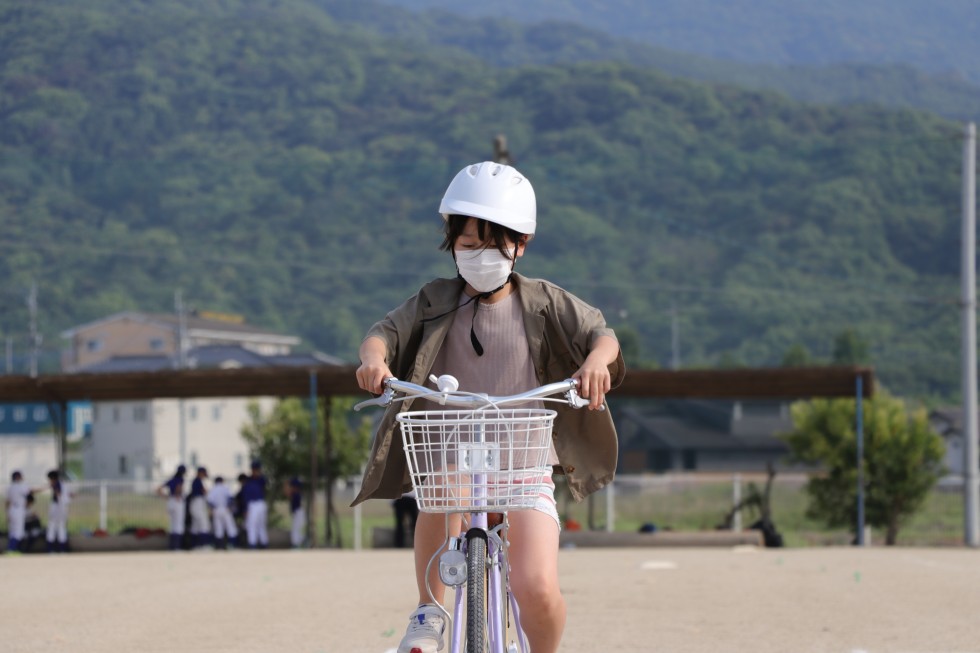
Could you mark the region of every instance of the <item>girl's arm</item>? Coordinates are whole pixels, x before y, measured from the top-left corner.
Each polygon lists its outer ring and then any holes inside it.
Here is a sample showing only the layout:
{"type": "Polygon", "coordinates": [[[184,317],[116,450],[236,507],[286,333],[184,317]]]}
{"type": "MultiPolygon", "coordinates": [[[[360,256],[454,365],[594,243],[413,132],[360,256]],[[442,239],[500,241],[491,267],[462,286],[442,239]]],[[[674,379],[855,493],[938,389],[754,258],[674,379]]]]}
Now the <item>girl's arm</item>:
{"type": "Polygon", "coordinates": [[[381,338],[374,336],[368,336],[362,343],[359,350],[360,366],[355,373],[360,388],[375,394],[381,394],[383,390],[383,381],[387,378],[393,376],[386,362],[387,348],[386,344],[381,338]]]}
{"type": "Polygon", "coordinates": [[[603,405],[606,393],[611,389],[611,379],[609,368],[618,358],[620,349],[618,341],[614,337],[603,335],[596,338],[592,348],[583,364],[572,378],[579,380],[579,395],[590,399],[589,410],[596,410],[603,405]]]}

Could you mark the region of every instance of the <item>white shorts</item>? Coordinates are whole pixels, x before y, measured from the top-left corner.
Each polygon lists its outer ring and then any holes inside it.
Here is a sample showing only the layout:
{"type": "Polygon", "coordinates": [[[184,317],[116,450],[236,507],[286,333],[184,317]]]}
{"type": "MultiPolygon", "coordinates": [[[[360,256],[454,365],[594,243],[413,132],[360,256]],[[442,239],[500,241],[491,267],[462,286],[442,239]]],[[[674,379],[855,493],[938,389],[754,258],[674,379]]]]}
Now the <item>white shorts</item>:
{"type": "MultiPolygon", "coordinates": [[[[555,491],[555,485],[552,476],[549,475],[539,481],[535,480],[533,487],[537,494],[530,509],[543,513],[553,518],[561,531],[561,521],[558,513],[556,500],[554,495],[555,491]]],[[[523,491],[519,493],[522,499],[529,496],[529,492],[523,491]]]]}
{"type": "Polygon", "coordinates": [[[558,513],[556,500],[554,495],[555,485],[551,477],[547,477],[545,486],[540,489],[538,496],[532,509],[543,513],[553,518],[561,531],[561,521],[558,513]]]}
{"type": "MultiPolygon", "coordinates": [[[[550,516],[561,530],[561,523],[554,494],[555,486],[552,476],[548,474],[543,477],[535,474],[529,476],[526,482],[511,479],[507,481],[490,481],[489,487],[504,487],[499,492],[497,505],[522,505],[521,510],[531,509],[550,516]],[[531,492],[537,493],[532,502],[527,500],[531,498],[531,492]],[[506,496],[506,501],[502,500],[506,496]]],[[[433,489],[423,490],[422,495],[426,501],[432,501],[436,506],[456,505],[455,490],[447,485],[447,477],[452,478],[457,476],[456,472],[452,471],[447,474],[434,474],[435,482],[433,489]]],[[[451,512],[465,513],[465,510],[455,510],[451,512]]],[[[471,489],[472,486],[464,484],[464,488],[471,489]]],[[[495,493],[491,488],[491,497],[495,493]]],[[[420,502],[420,507],[425,504],[420,502]]]]}

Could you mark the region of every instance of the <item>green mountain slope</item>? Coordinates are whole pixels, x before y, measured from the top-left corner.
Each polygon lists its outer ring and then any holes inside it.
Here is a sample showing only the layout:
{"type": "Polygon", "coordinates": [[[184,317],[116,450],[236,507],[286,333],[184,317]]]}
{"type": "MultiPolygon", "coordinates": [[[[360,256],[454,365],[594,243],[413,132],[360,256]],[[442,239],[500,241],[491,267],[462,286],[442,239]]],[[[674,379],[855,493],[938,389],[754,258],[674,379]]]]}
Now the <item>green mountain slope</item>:
{"type": "Polygon", "coordinates": [[[375,33],[397,37],[426,47],[436,45],[458,48],[494,65],[511,66],[542,64],[550,65],[599,61],[619,61],[640,66],[649,66],[679,77],[782,92],[798,100],[834,104],[870,103],[899,108],[925,109],[950,118],[964,120],[980,120],[980,83],[972,83],[955,74],[926,73],[907,64],[842,63],[820,65],[754,64],[728,59],[716,59],[650,45],[569,22],[546,21],[526,25],[511,18],[468,18],[452,12],[473,11],[456,3],[449,9],[418,12],[371,0],[320,0],[320,4],[335,20],[375,33]]]}
{"type": "Polygon", "coordinates": [[[462,3],[451,0],[388,0],[393,4],[414,8],[440,8],[471,16],[488,16],[532,23],[550,20],[563,20],[586,25],[619,36],[675,50],[730,60],[786,65],[835,64],[839,63],[906,64],[927,71],[956,73],[980,83],[980,12],[973,0],[864,0],[860,2],[845,0],[666,0],[539,0],[532,2],[501,0],[491,3],[462,3]]]}
{"type": "Polygon", "coordinates": [[[61,329],[122,309],[167,310],[178,287],[193,305],[245,314],[254,323],[298,333],[314,346],[352,359],[364,329],[431,276],[454,274],[448,256],[439,253],[438,200],[448,180],[462,165],[489,156],[492,136],[506,132],[520,168],[534,181],[540,204],[540,230],[519,270],[550,278],[602,308],[613,325],[636,337],[643,361],[668,360],[672,306],[678,310],[683,363],[710,366],[723,358],[753,365],[777,364],[793,342],[825,357],[835,334],[852,326],[868,339],[885,382],[900,391],[949,394],[956,385],[956,308],[945,301],[956,293],[960,128],[924,113],[802,105],[777,95],[685,82],[648,69],[608,63],[501,69],[456,51],[417,47],[350,29],[307,1],[242,0],[202,9],[192,1],[93,0],[84,6],[2,2],[0,6],[0,181],[0,329],[21,334],[28,320],[21,296],[33,277],[40,283],[42,324],[49,347],[61,329]]]}

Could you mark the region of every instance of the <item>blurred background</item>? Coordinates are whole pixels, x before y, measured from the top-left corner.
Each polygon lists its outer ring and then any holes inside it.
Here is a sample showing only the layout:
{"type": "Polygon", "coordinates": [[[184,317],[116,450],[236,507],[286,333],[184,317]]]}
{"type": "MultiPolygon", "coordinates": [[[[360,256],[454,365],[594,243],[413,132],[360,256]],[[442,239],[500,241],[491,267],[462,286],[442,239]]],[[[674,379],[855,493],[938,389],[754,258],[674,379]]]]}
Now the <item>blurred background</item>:
{"type": "MultiPolygon", "coordinates": [[[[959,281],[964,123],[980,117],[980,23],[972,3],[961,1],[553,0],[461,4],[447,0],[90,0],[86,2],[0,0],[0,373],[10,376],[209,368],[350,365],[366,328],[432,277],[455,275],[450,258],[442,253],[438,201],[452,175],[469,162],[507,159],[533,181],[539,202],[539,231],[517,271],[552,280],[600,309],[619,335],[629,367],[655,369],[871,366],[887,399],[897,399],[927,453],[902,465],[929,470],[927,486],[902,514],[906,542],[962,543],[963,448],[959,281]]],[[[273,470],[283,478],[310,470],[296,444],[310,438],[310,415],[302,402],[284,405],[272,394],[262,399],[71,403],[63,419],[47,403],[0,403],[0,482],[16,468],[38,479],[57,462],[58,446],[48,435],[64,423],[69,433],[67,469],[82,492],[71,518],[72,532],[165,522],[162,502],[132,516],[110,500],[116,489],[135,503],[182,462],[235,477],[256,454],[285,460],[273,470]]],[[[785,435],[809,429],[788,403],[663,399],[614,402],[621,449],[620,529],[714,529],[754,483],[761,492],[772,464],[774,513],[790,544],[848,541],[847,516],[825,519],[809,479],[835,467],[785,435]],[[701,506],[690,514],[674,514],[678,505],[701,506]]],[[[341,498],[355,486],[370,437],[370,424],[349,416],[350,402],[338,398],[328,413],[335,456],[319,467],[341,498]]],[[[566,516],[588,528],[606,524],[600,505],[568,505],[566,516]]],[[[354,521],[317,525],[332,542],[354,521]]],[[[390,508],[378,502],[378,524],[391,521],[390,508]]]]}

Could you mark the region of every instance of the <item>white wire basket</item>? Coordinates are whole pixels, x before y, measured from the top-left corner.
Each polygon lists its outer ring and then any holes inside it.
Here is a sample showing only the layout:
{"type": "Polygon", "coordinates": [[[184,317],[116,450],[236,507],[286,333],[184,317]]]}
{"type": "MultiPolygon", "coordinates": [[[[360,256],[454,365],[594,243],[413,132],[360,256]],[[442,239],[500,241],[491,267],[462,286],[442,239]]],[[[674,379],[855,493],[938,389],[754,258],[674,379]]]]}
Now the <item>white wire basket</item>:
{"type": "Polygon", "coordinates": [[[552,428],[556,411],[540,408],[491,408],[476,410],[436,411],[410,411],[397,414],[412,484],[421,511],[440,513],[465,512],[499,512],[533,508],[540,494],[550,488],[551,468],[549,461],[552,428]]]}

